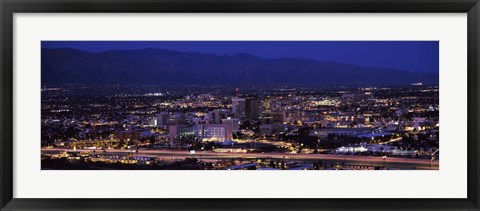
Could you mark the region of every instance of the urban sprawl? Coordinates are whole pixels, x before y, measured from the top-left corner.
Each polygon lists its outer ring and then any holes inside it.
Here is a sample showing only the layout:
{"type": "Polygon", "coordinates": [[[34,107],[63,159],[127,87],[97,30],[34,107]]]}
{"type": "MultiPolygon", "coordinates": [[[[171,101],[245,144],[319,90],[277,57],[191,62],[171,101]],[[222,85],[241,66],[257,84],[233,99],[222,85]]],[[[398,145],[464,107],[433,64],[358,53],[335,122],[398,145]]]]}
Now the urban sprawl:
{"type": "Polygon", "coordinates": [[[320,86],[298,85],[249,85],[229,86],[197,85],[185,86],[109,85],[46,85],[42,87],[41,151],[42,169],[131,170],[388,170],[439,169],[439,87],[416,83],[406,86],[320,86]]]}

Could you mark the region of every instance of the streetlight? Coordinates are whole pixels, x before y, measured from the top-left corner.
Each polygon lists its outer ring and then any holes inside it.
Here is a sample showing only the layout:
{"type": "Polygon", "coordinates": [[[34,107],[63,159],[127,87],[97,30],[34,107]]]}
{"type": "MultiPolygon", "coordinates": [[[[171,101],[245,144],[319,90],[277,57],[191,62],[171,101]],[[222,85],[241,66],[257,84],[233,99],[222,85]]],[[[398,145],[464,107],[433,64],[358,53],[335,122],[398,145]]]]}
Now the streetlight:
{"type": "Polygon", "coordinates": [[[319,150],[320,138],[318,138],[317,141],[317,150],[319,150]]]}

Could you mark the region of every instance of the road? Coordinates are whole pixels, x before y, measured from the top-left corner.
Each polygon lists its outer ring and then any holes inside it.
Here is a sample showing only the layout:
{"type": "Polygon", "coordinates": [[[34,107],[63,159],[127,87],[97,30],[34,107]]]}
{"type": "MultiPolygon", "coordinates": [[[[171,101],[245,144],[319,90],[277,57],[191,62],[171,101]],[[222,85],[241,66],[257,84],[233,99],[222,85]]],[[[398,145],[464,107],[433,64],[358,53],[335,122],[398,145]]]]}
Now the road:
{"type": "MultiPolygon", "coordinates": [[[[387,157],[361,156],[342,155],[320,154],[300,154],[278,153],[241,153],[223,152],[201,151],[197,151],[193,154],[190,154],[186,151],[162,150],[138,150],[137,154],[135,150],[121,149],[107,149],[105,153],[122,155],[130,153],[134,153],[139,156],[153,156],[164,157],[174,159],[182,159],[190,157],[194,157],[200,159],[221,159],[240,158],[247,159],[264,158],[281,159],[312,160],[320,160],[324,161],[327,160],[341,162],[352,162],[356,164],[360,164],[393,165],[398,164],[403,165],[423,167],[428,167],[432,164],[438,168],[439,161],[437,160],[432,161],[429,159],[399,158],[395,157],[387,157]]],[[[57,153],[65,151],[69,152],[73,152],[73,149],[58,148],[42,148],[42,153],[57,153]]],[[[77,149],[76,152],[94,152],[90,149],[77,149]]],[[[103,150],[96,150],[97,153],[103,153],[103,150]]]]}
{"type": "Polygon", "coordinates": [[[397,137],[399,138],[393,138],[388,141],[379,143],[380,144],[386,144],[394,142],[400,141],[404,138],[401,137],[397,137]]]}

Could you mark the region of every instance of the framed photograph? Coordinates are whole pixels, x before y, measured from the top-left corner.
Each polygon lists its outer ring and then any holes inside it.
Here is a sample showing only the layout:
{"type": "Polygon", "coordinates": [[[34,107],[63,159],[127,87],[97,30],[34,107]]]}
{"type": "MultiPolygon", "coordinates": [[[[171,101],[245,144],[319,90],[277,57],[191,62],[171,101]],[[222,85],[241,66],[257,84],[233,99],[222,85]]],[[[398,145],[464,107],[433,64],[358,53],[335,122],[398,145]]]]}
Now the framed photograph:
{"type": "Polygon", "coordinates": [[[1,79],[0,210],[50,210],[59,209],[102,210],[364,210],[380,209],[391,210],[479,210],[478,104],[479,86],[479,5],[477,0],[375,1],[368,0],[312,1],[269,0],[247,1],[188,0],[172,1],[165,0],[21,1],[1,0],[1,79]]]}

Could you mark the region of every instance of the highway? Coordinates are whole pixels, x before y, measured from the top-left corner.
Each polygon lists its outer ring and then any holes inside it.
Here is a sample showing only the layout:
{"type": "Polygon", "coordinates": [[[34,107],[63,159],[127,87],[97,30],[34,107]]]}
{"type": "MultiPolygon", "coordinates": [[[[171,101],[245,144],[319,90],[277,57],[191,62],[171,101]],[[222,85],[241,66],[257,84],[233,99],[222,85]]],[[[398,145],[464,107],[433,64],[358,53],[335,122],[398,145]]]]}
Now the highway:
{"type": "MultiPolygon", "coordinates": [[[[194,157],[200,159],[227,159],[236,158],[249,159],[262,158],[283,159],[308,160],[317,160],[339,162],[343,162],[347,163],[365,165],[369,164],[382,166],[383,165],[396,167],[403,166],[408,166],[431,169],[438,169],[439,160],[432,161],[429,159],[421,159],[407,158],[387,157],[361,156],[322,154],[300,154],[278,153],[241,153],[223,152],[201,151],[197,151],[193,154],[189,154],[187,151],[165,150],[138,150],[137,154],[135,150],[123,149],[106,149],[106,154],[113,154],[124,155],[130,153],[140,156],[157,156],[161,158],[176,159],[181,159],[194,157]],[[434,168],[430,168],[431,164],[433,164],[434,168]]],[[[69,152],[73,152],[73,149],[59,148],[41,148],[42,152],[47,154],[51,153],[53,154],[66,151],[69,152]]],[[[93,149],[77,149],[76,152],[93,152],[93,149]]],[[[96,150],[97,153],[103,153],[103,150],[96,150]]]]}
{"type": "Polygon", "coordinates": [[[393,138],[388,141],[379,143],[380,144],[386,144],[394,142],[400,141],[404,138],[401,137],[397,137],[399,138],[393,138]]]}

